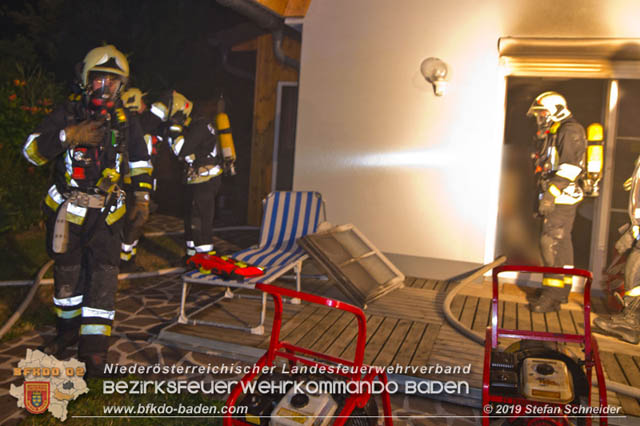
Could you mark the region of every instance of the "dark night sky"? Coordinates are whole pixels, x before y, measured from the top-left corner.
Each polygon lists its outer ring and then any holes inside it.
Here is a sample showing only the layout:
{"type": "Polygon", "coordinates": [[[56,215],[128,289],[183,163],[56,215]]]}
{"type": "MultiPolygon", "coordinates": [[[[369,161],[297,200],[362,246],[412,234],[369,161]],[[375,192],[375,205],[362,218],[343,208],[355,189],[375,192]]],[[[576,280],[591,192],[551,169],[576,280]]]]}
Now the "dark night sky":
{"type": "MultiPolygon", "coordinates": [[[[206,99],[215,95],[225,84],[224,75],[220,75],[220,57],[217,49],[208,43],[207,39],[219,31],[246,22],[245,18],[211,0],[151,1],[112,0],[108,1],[98,0],[38,0],[20,1],[10,0],[2,6],[2,39],[4,51],[12,51],[9,55],[3,54],[3,61],[11,62],[11,54],[18,56],[29,56],[54,73],[59,82],[70,82],[73,77],[73,67],[91,48],[107,43],[112,44],[129,56],[132,73],[132,83],[152,92],[172,88],[183,91],[194,99],[206,99]],[[25,38],[29,41],[16,46],[15,39],[25,38]],[[29,55],[24,46],[33,47],[33,54],[29,55]]],[[[252,66],[251,60],[247,61],[240,54],[234,54],[233,60],[252,66]]]]}

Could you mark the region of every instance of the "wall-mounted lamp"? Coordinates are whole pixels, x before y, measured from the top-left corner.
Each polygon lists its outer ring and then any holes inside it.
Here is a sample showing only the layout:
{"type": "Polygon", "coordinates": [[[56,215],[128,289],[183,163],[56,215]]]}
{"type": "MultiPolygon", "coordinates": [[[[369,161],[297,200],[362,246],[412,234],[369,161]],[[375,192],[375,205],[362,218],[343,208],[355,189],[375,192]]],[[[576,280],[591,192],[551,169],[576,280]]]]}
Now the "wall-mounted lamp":
{"type": "Polygon", "coordinates": [[[448,84],[447,80],[448,76],[448,67],[440,58],[430,57],[423,61],[420,68],[422,74],[426,80],[433,84],[434,92],[436,96],[442,96],[445,92],[448,84]]]}

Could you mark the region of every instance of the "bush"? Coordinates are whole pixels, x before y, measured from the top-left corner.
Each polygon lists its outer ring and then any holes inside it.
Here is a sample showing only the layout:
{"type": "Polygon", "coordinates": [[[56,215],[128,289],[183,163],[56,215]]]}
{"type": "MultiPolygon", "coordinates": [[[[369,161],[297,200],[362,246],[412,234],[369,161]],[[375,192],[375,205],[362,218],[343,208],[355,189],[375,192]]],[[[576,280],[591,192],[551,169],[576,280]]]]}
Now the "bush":
{"type": "Polygon", "coordinates": [[[40,204],[47,189],[50,166],[35,167],[22,156],[22,148],[28,135],[33,131],[44,116],[50,112],[54,102],[60,100],[61,90],[52,77],[38,67],[28,70],[17,64],[15,74],[4,76],[4,82],[0,79],[0,232],[25,229],[41,220],[40,204]]]}

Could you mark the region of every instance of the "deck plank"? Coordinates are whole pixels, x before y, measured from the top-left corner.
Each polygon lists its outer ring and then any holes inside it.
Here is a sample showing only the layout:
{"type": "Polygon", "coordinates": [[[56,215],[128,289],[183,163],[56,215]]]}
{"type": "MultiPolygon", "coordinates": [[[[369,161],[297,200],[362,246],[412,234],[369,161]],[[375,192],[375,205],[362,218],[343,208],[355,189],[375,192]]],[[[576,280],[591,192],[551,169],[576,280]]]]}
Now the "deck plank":
{"type": "Polygon", "coordinates": [[[516,329],[517,325],[517,304],[513,302],[506,301],[504,303],[503,310],[502,327],[506,329],[516,329]]]}
{"type": "MultiPolygon", "coordinates": [[[[283,339],[296,328],[299,323],[303,322],[319,308],[318,306],[314,305],[307,304],[299,311],[295,315],[285,322],[283,320],[283,324],[281,327],[280,338],[283,339]]],[[[270,340],[270,336],[266,336],[263,340],[258,347],[265,348],[269,346],[270,340]]]]}
{"type": "Polygon", "coordinates": [[[545,318],[547,326],[549,332],[557,333],[561,333],[562,331],[559,318],[557,312],[547,312],[549,313],[545,313],[545,318]]]}
{"type": "Polygon", "coordinates": [[[460,320],[463,325],[468,328],[471,328],[477,307],[478,303],[478,298],[473,296],[466,296],[465,304],[464,304],[460,320]]]}
{"type": "Polygon", "coordinates": [[[439,280],[431,279],[427,281],[428,284],[423,288],[427,288],[431,290],[438,291],[438,289],[440,282],[439,280]]]}
{"type": "Polygon", "coordinates": [[[404,340],[400,346],[398,351],[392,361],[391,365],[395,365],[398,364],[404,366],[409,364],[415,353],[427,325],[426,323],[412,322],[404,340]]]}
{"type": "Polygon", "coordinates": [[[423,288],[425,285],[427,281],[427,279],[423,278],[418,278],[413,282],[412,287],[415,288],[423,288]]]}
{"type": "Polygon", "coordinates": [[[368,341],[365,350],[364,363],[370,366],[381,351],[382,351],[389,337],[393,331],[398,321],[397,319],[391,318],[384,318],[381,324],[377,329],[374,335],[368,341]]]}
{"type": "Polygon", "coordinates": [[[351,323],[356,321],[355,316],[350,313],[342,311],[339,317],[330,328],[327,329],[324,333],[310,348],[311,350],[319,352],[325,352],[330,346],[351,323]]]}
{"type": "Polygon", "coordinates": [[[463,307],[465,299],[465,296],[456,295],[451,303],[450,309],[455,319],[460,319],[460,317],[463,307]]]}
{"type": "Polygon", "coordinates": [[[282,336],[280,340],[285,340],[290,343],[296,345],[304,336],[318,325],[329,314],[330,310],[322,307],[319,307],[308,317],[303,321],[298,323],[296,327],[291,330],[286,336],[282,336]]]}
{"type": "Polygon", "coordinates": [[[560,310],[558,314],[562,331],[562,333],[577,334],[577,330],[570,312],[564,309],[560,310]]]}
{"type": "Polygon", "coordinates": [[[297,345],[305,348],[309,348],[318,340],[329,330],[333,327],[335,322],[339,319],[340,315],[342,312],[338,310],[329,310],[327,315],[320,321],[301,338],[296,344],[297,345]]]}
{"type": "Polygon", "coordinates": [[[527,330],[532,331],[532,324],[530,311],[527,305],[523,303],[517,303],[517,329],[522,330],[527,330]]]}
{"type": "Polygon", "coordinates": [[[443,291],[445,286],[445,281],[439,280],[435,280],[435,282],[433,286],[433,290],[439,291],[443,291]]]}
{"type": "MultiPolygon", "coordinates": [[[[375,333],[385,317],[377,315],[373,315],[367,320],[366,341],[366,346],[375,333]]],[[[351,341],[345,349],[340,355],[340,357],[349,360],[353,360],[355,356],[355,351],[357,340],[354,335],[351,341]]]]}
{"type": "Polygon", "coordinates": [[[584,334],[584,312],[580,311],[570,310],[572,311],[569,311],[574,321],[574,324],[577,330],[578,335],[579,334],[584,334]]]}
{"type": "MultiPolygon", "coordinates": [[[[624,374],[619,365],[613,353],[607,352],[600,352],[601,361],[605,369],[610,380],[624,384],[628,384],[624,374]]],[[[640,405],[637,400],[627,395],[617,394],[621,405],[626,414],[640,413],[640,405]]]]}
{"type": "MultiPolygon", "coordinates": [[[[358,326],[357,321],[354,317],[338,336],[330,345],[325,351],[326,354],[331,356],[338,357],[342,354],[345,350],[355,339],[358,333],[358,326]]],[[[367,315],[367,327],[369,327],[368,323],[372,315],[367,315]]]]}
{"type": "Polygon", "coordinates": [[[440,328],[440,324],[428,324],[417,347],[414,355],[410,363],[411,366],[422,366],[427,365],[433,349],[434,345],[439,333],[440,328]]]}
{"type": "Polygon", "coordinates": [[[625,354],[617,353],[615,355],[622,370],[622,371],[626,378],[629,385],[636,388],[640,388],[640,371],[638,367],[631,356],[625,354]]]}
{"type": "Polygon", "coordinates": [[[478,306],[476,312],[473,322],[472,329],[480,333],[484,333],[489,322],[489,313],[491,309],[491,299],[485,298],[479,298],[478,302],[478,306]]]}
{"type": "Polygon", "coordinates": [[[396,356],[406,338],[410,328],[413,322],[408,320],[398,320],[392,333],[390,334],[383,347],[376,357],[370,363],[373,365],[384,366],[391,365],[392,361],[396,356]]]}
{"type": "Polygon", "coordinates": [[[545,315],[546,314],[542,313],[531,312],[532,327],[533,331],[540,331],[544,332],[548,331],[547,328],[545,319],[545,315]]]}

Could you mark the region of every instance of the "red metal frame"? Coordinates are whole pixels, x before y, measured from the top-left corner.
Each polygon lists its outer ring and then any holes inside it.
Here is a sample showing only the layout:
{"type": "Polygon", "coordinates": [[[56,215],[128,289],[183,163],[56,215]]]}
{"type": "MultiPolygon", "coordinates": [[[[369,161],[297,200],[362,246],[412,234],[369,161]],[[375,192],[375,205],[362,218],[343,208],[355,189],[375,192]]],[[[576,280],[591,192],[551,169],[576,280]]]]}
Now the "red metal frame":
{"type": "MultiPolygon", "coordinates": [[[[372,368],[363,377],[363,362],[366,339],[366,319],[361,309],[352,305],[336,300],[266,284],[258,283],[256,288],[270,294],[274,302],[274,315],[269,348],[265,354],[254,364],[260,368],[253,368],[251,372],[246,374],[234,388],[226,402],[227,411],[236,404],[238,399],[242,393],[243,386],[255,379],[259,371],[266,366],[273,366],[277,357],[285,358],[294,364],[298,362],[302,364],[313,366],[323,366],[334,373],[346,377],[349,381],[366,382],[370,383],[377,378],[383,383],[385,389],[382,395],[384,413],[386,426],[393,426],[390,398],[386,389],[388,380],[385,371],[379,372],[372,368]],[[283,297],[296,298],[312,303],[322,305],[349,312],[355,315],[358,323],[358,333],[354,360],[352,361],[327,355],[296,346],[280,340],[280,334],[282,322],[283,297]],[[347,373],[340,369],[336,369],[336,364],[346,367],[352,373],[347,373]],[[333,363],[329,364],[309,359],[311,357],[333,363]]],[[[343,425],[356,406],[362,408],[367,404],[371,395],[368,391],[361,393],[353,393],[347,397],[343,409],[337,414],[333,424],[337,426],[343,425]]],[[[245,422],[239,418],[234,418],[232,414],[225,414],[223,421],[223,426],[256,426],[245,422]]]]}
{"type": "MultiPolygon", "coordinates": [[[[588,396],[588,403],[591,407],[592,368],[595,368],[599,392],[599,400],[601,408],[607,405],[605,380],[599,355],[597,343],[591,332],[590,311],[591,313],[590,292],[592,281],[592,275],[589,271],[578,269],[517,265],[502,265],[493,269],[491,326],[486,331],[482,396],[483,408],[493,402],[514,405],[520,405],[557,406],[562,408],[569,404],[558,404],[532,401],[524,398],[516,398],[490,394],[490,370],[492,349],[498,348],[498,339],[502,337],[533,340],[578,343],[584,345],[585,358],[584,362],[589,389],[588,396]],[[586,279],[584,290],[584,335],[556,333],[504,329],[498,327],[498,274],[509,271],[580,276],[586,279]]],[[[607,426],[607,418],[606,414],[599,415],[600,425],[607,426]]],[[[485,414],[483,418],[483,426],[488,426],[490,418],[485,414]]],[[[591,426],[591,416],[585,420],[587,425],[591,426]]]]}

